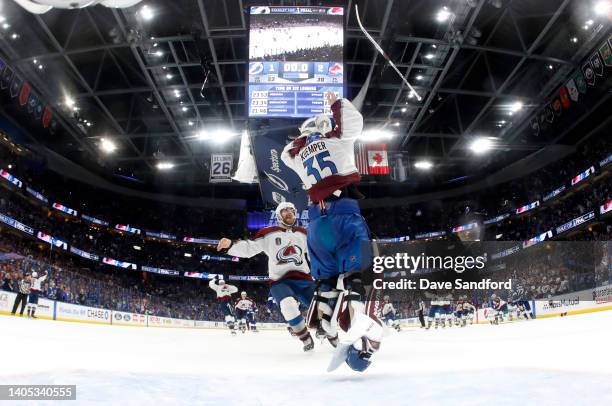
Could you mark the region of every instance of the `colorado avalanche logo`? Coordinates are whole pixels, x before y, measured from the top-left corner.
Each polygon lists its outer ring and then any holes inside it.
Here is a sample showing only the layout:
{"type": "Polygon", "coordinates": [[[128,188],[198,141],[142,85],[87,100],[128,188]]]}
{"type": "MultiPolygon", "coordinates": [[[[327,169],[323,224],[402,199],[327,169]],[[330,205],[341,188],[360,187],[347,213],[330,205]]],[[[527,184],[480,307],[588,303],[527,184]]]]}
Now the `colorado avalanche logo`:
{"type": "Polygon", "coordinates": [[[298,266],[302,265],[303,261],[302,256],[302,249],[298,246],[290,244],[280,249],[277,253],[276,258],[279,264],[288,263],[293,263],[298,266]]]}

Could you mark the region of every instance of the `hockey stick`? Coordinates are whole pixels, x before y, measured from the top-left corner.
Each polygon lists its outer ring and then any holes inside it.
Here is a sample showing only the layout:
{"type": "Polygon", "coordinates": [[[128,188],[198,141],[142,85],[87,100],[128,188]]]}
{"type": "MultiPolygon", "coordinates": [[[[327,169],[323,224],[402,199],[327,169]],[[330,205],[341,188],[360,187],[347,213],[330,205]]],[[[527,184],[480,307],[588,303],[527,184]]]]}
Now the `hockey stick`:
{"type": "Polygon", "coordinates": [[[378,52],[386,59],[389,64],[400,77],[402,80],[408,87],[413,94],[414,94],[418,101],[422,100],[421,96],[420,96],[404,76],[399,70],[396,65],[392,62],[390,58],[363,26],[359,16],[358,7],[355,3],[355,8],[356,18],[359,26],[361,30],[364,34],[375,47],[378,52]]]}

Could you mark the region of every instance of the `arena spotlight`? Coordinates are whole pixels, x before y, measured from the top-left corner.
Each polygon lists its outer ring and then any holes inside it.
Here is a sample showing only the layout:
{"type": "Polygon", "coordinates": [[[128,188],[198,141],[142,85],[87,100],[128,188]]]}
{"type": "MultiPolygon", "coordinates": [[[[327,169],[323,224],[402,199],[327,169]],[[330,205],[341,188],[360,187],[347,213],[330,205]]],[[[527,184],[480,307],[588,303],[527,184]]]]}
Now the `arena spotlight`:
{"type": "Polygon", "coordinates": [[[452,14],[448,9],[447,7],[444,7],[438,11],[435,18],[436,18],[436,21],[441,22],[439,23],[446,22],[450,18],[452,14]]]}
{"type": "Polygon", "coordinates": [[[175,165],[173,163],[169,162],[158,162],[156,166],[158,170],[164,171],[172,169],[175,165]]]}
{"type": "Polygon", "coordinates": [[[422,161],[417,161],[414,165],[415,168],[420,170],[427,171],[432,169],[433,167],[433,163],[427,160],[420,160],[422,161]]]}
{"type": "Polygon", "coordinates": [[[371,129],[363,132],[359,138],[363,142],[371,142],[384,140],[388,140],[394,137],[394,133],[384,129],[371,129]]]}
{"type": "Polygon", "coordinates": [[[211,135],[211,139],[214,143],[219,144],[225,143],[226,142],[232,139],[235,135],[231,130],[227,129],[216,129],[211,135]]]}
{"type": "Polygon", "coordinates": [[[151,20],[154,16],[153,10],[146,5],[144,5],[140,10],[140,15],[143,19],[147,21],[151,20]]]}
{"type": "Polygon", "coordinates": [[[72,108],[75,106],[75,101],[71,97],[67,96],[64,102],[67,107],[72,108]]]}
{"type": "Polygon", "coordinates": [[[426,54],[425,56],[425,60],[426,59],[430,60],[434,58],[434,54],[428,53],[430,54],[426,54]]]}
{"type": "Polygon", "coordinates": [[[598,15],[606,15],[610,12],[612,11],[612,1],[608,0],[601,0],[596,3],[594,7],[594,12],[598,15]]]}
{"type": "Polygon", "coordinates": [[[117,148],[116,144],[111,140],[104,138],[103,137],[100,141],[100,149],[104,152],[109,154],[114,152],[117,148]]]}
{"type": "Polygon", "coordinates": [[[491,138],[485,137],[478,137],[471,142],[469,146],[470,150],[476,154],[479,155],[483,154],[487,152],[493,148],[493,142],[491,138]]]}

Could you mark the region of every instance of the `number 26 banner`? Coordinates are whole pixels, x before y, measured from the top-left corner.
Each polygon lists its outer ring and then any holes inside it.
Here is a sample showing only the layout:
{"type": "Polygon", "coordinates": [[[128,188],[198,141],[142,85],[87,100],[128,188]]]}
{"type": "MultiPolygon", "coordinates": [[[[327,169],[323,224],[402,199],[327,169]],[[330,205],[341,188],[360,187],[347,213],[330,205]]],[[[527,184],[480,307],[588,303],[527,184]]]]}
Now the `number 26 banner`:
{"type": "Polygon", "coordinates": [[[233,167],[233,154],[211,154],[210,175],[210,182],[231,182],[231,174],[233,167]]]}

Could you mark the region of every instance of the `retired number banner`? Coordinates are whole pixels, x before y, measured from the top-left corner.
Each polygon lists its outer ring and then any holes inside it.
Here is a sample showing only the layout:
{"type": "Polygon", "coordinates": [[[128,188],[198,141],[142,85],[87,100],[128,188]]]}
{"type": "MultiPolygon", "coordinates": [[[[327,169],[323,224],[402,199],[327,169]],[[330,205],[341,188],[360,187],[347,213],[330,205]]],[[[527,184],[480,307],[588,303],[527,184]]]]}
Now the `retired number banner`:
{"type": "Polygon", "coordinates": [[[210,182],[231,182],[231,174],[233,167],[233,154],[211,154],[210,177],[210,182]]]}

